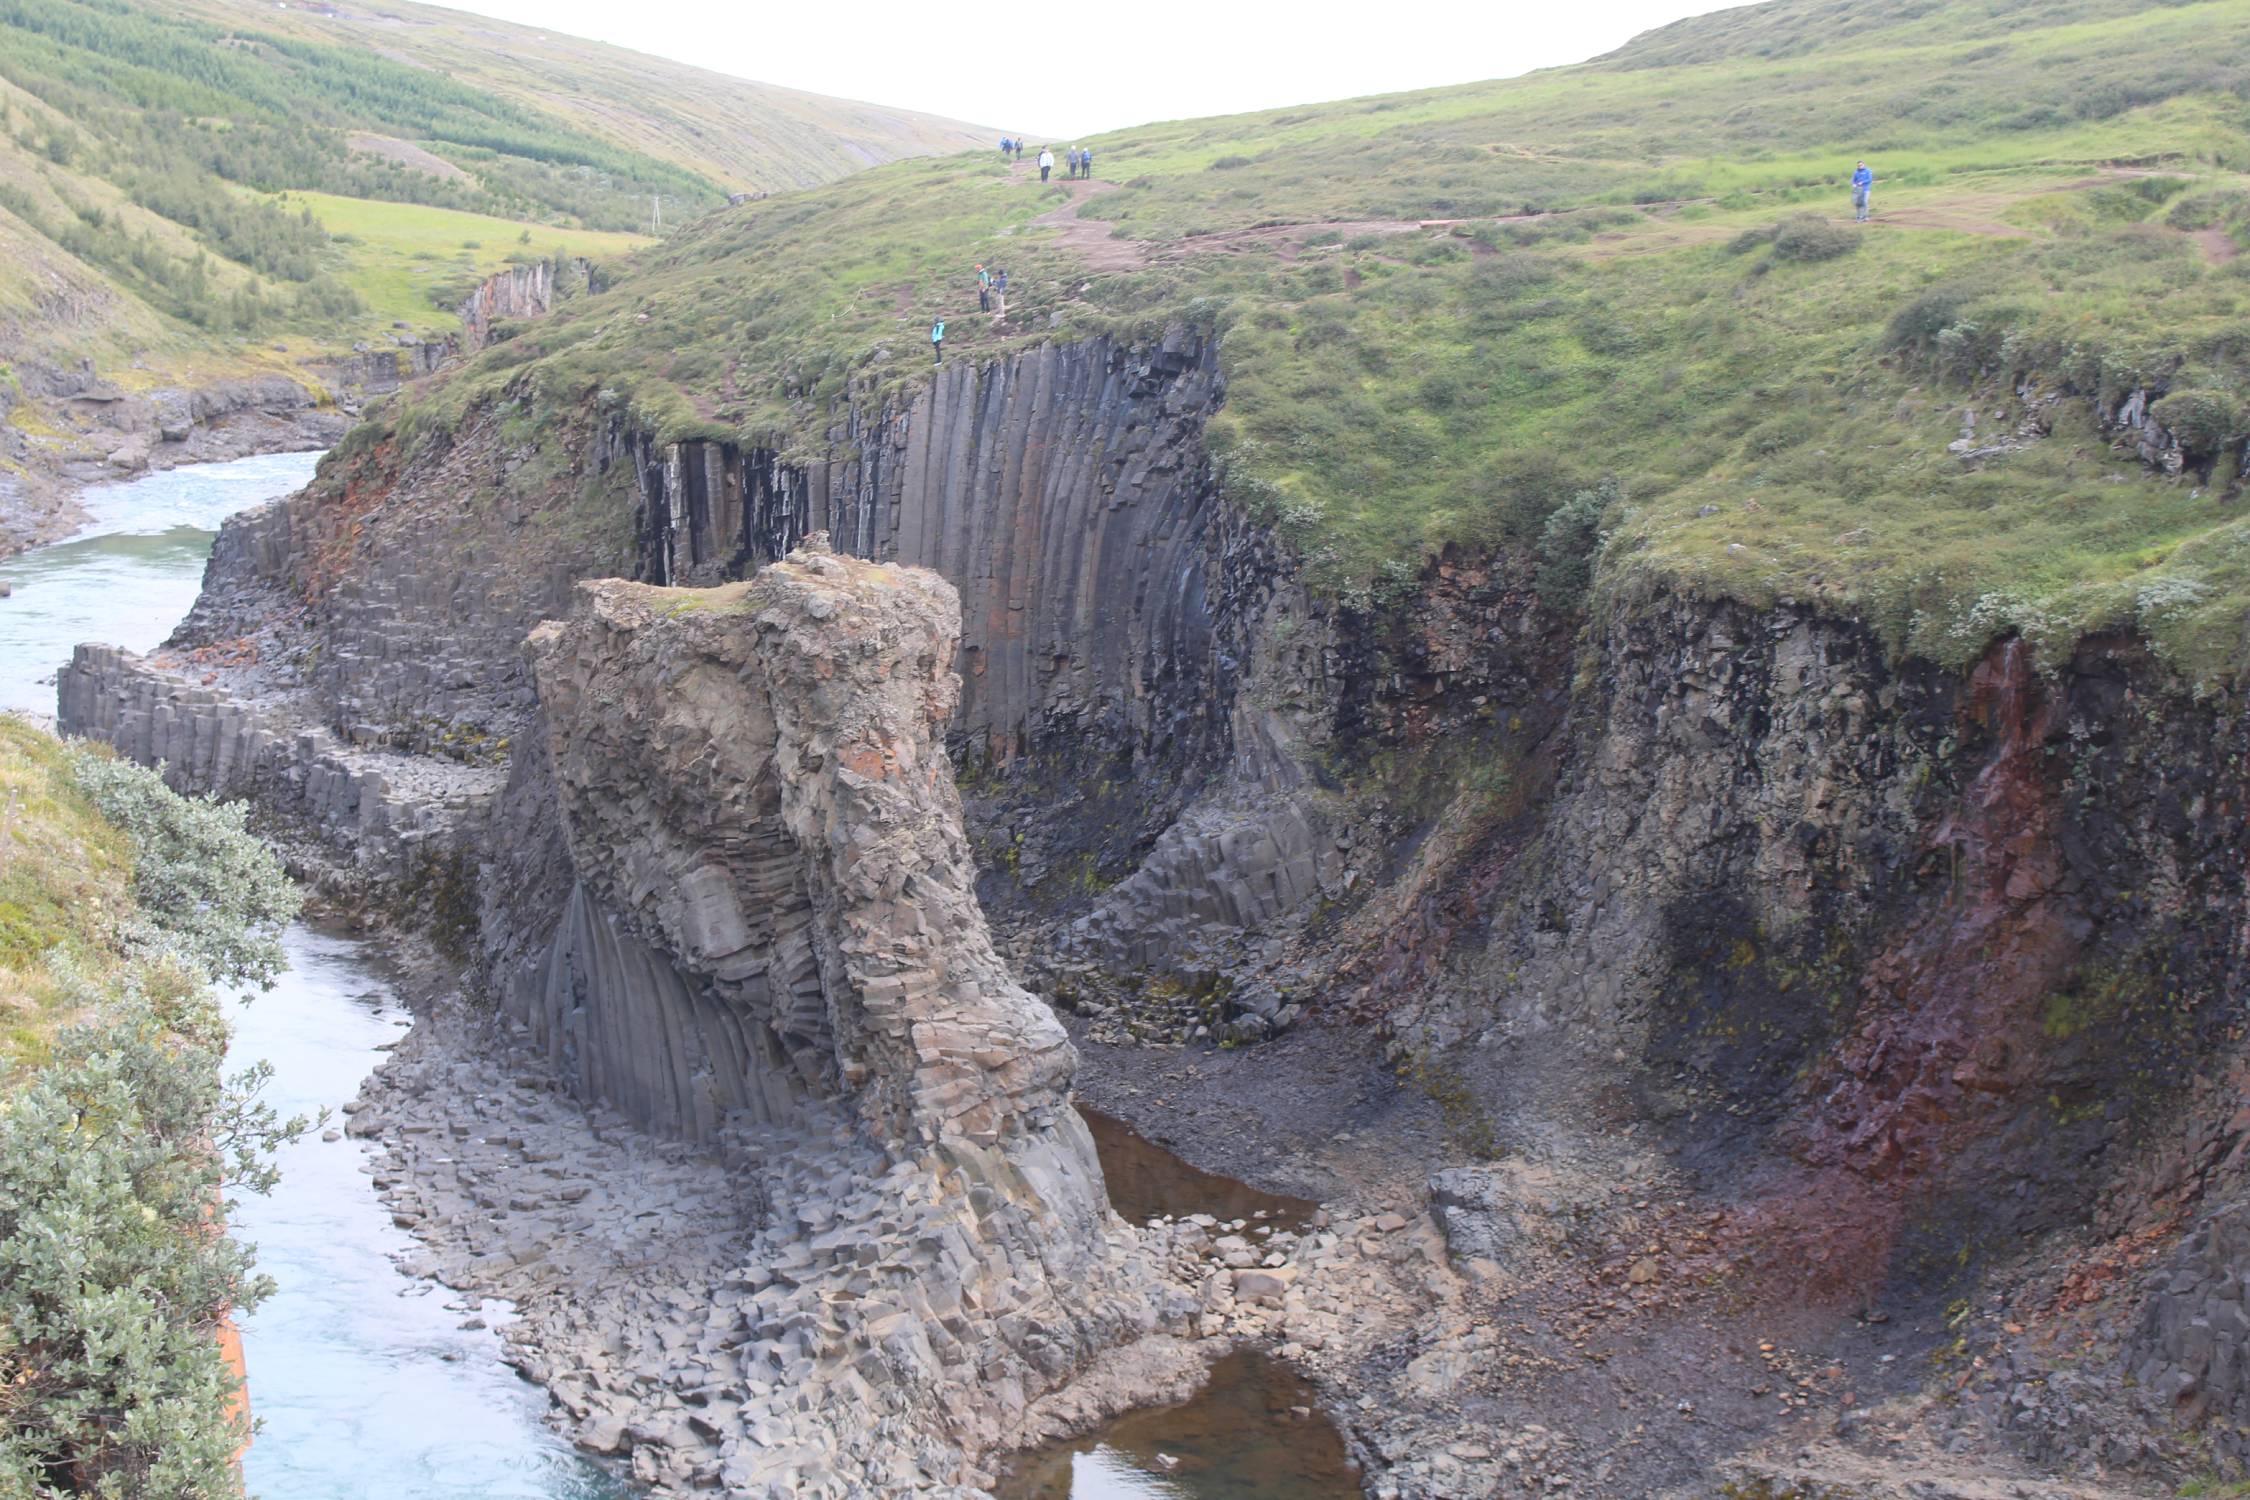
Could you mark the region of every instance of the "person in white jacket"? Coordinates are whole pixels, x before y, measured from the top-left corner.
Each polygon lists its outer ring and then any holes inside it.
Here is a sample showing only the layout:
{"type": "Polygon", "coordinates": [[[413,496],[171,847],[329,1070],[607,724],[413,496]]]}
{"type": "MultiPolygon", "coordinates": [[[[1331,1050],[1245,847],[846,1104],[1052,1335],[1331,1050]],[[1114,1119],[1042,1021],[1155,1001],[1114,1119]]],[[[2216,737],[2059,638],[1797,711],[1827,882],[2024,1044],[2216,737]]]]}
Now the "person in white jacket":
{"type": "Polygon", "coordinates": [[[1055,159],[1051,149],[1043,147],[1037,159],[1042,183],[1048,181],[1055,159]]]}

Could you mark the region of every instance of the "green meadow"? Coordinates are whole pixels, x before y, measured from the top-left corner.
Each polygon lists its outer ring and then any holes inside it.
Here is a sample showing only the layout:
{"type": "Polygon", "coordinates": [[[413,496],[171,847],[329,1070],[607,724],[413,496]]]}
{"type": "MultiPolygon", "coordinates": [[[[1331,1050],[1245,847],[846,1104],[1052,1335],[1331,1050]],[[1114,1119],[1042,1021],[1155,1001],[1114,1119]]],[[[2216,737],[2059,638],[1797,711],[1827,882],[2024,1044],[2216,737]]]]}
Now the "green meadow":
{"type": "Polygon", "coordinates": [[[623,267],[614,290],[568,309],[424,396],[417,423],[505,389],[564,399],[619,392],[657,432],[810,447],[846,388],[880,400],[921,380],[929,320],[949,318],[948,352],[988,358],[1042,339],[1151,334],[1183,320],[1216,334],[1230,394],[1211,436],[1223,483],[1300,547],[1322,586],[1363,608],[1410,589],[1423,562],[1448,546],[1595,546],[1595,609],[1666,588],[1813,600],[1868,618],[1900,649],[1964,661],[2001,632],[2019,631],[2050,657],[2087,630],[2133,624],[2205,686],[2236,676],[2249,597],[2238,471],[2250,367],[2250,0],[2154,7],[2095,0],[2039,7],[1909,0],[1837,8],[1786,0],[1650,34],[1607,59],[1496,83],[1129,130],[1095,140],[1098,184],[1045,184],[984,154],[898,164],[804,193],[719,211],[623,267]],[[2092,413],[2135,389],[2193,393],[2205,446],[2176,479],[2110,447],[2092,413]],[[1006,265],[1015,286],[1004,325],[974,312],[975,263],[1006,265]],[[1860,156],[1879,173],[1874,223],[1853,225],[1844,180],[1860,156]]]}

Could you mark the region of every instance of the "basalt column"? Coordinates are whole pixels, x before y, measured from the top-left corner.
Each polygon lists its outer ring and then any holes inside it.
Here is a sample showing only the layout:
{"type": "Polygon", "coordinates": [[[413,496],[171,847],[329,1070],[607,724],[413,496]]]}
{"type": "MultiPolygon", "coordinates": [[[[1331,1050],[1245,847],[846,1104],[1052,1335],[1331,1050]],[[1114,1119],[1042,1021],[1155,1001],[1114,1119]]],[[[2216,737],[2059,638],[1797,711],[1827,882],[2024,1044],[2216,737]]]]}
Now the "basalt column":
{"type": "Polygon", "coordinates": [[[612,581],[581,584],[573,617],[535,631],[529,646],[548,737],[550,772],[578,884],[541,982],[522,1002],[531,1021],[561,1051],[610,1058],[595,1092],[642,1087],[669,1097],[616,1101],[704,1133],[739,1112],[766,1119],[827,1100],[854,1117],[871,1139],[978,1152],[1045,1142],[1028,1154],[1077,1208],[1100,1202],[1082,1129],[1066,1102],[1075,1055],[1049,1010],[1007,977],[973,894],[971,862],[942,736],[955,705],[959,605],[953,587],[929,572],[801,550],[747,582],[710,590],[669,590],[612,581]]]}

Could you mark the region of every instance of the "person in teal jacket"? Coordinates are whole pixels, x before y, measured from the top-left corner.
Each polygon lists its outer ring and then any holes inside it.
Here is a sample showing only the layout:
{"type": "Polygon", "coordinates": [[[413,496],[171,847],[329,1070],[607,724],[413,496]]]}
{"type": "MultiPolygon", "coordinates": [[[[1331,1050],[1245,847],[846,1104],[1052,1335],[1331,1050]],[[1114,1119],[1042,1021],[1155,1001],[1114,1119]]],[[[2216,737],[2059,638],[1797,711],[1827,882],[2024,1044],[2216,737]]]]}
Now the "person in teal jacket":
{"type": "Polygon", "coordinates": [[[933,364],[942,364],[942,346],[945,330],[944,321],[940,318],[933,322],[930,337],[933,350],[933,364]]]}
{"type": "Polygon", "coordinates": [[[1875,175],[1864,160],[1858,163],[1851,180],[1856,221],[1865,222],[1869,219],[1871,211],[1871,193],[1875,175]]]}

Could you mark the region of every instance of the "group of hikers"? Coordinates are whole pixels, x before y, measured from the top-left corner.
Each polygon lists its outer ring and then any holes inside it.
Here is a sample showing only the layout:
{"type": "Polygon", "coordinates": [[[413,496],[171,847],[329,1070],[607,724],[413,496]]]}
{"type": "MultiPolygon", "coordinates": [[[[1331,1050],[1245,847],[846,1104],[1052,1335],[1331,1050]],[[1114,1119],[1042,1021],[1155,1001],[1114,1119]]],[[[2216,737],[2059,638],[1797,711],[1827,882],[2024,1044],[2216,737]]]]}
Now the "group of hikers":
{"type": "MultiPolygon", "coordinates": [[[[975,269],[980,310],[1005,318],[1008,274],[1005,270],[995,271],[978,262],[975,269]]],[[[1857,163],[1850,180],[1856,220],[1864,223],[1871,217],[1874,173],[1863,159],[1857,163]]],[[[1092,149],[1070,148],[1067,152],[1068,171],[1072,177],[1091,177],[1092,149]]],[[[942,346],[946,327],[942,317],[934,321],[930,333],[934,363],[942,364],[942,346]]],[[[1004,159],[1020,159],[1024,149],[1023,141],[1003,136],[999,144],[1004,159]]],[[[1047,181],[1056,162],[1051,148],[1042,147],[1037,159],[1042,182],[1047,181]]]]}
{"type": "MultiPolygon", "coordinates": [[[[1072,178],[1091,178],[1093,155],[1091,148],[1073,148],[1066,151],[1067,173],[1072,178]]],[[[1024,151],[1024,144],[1019,138],[1001,137],[1000,150],[1003,160],[1020,161],[1024,151]]],[[[1051,147],[1042,147],[1036,159],[1042,183],[1048,181],[1056,164],[1056,159],[1051,147]]]]}
{"type": "MultiPolygon", "coordinates": [[[[994,270],[979,262],[975,268],[978,299],[981,310],[1005,318],[1008,275],[1005,269],[994,270]]],[[[933,322],[930,333],[934,364],[942,364],[942,348],[946,324],[941,316],[933,322]]]]}

